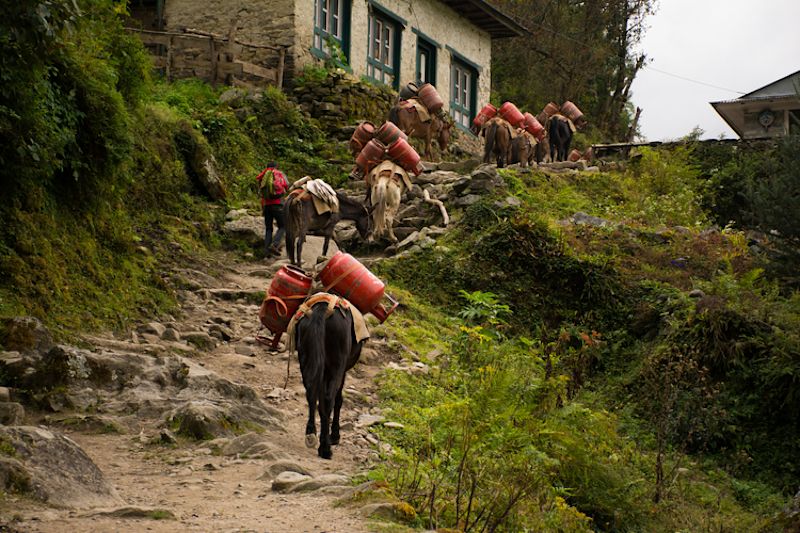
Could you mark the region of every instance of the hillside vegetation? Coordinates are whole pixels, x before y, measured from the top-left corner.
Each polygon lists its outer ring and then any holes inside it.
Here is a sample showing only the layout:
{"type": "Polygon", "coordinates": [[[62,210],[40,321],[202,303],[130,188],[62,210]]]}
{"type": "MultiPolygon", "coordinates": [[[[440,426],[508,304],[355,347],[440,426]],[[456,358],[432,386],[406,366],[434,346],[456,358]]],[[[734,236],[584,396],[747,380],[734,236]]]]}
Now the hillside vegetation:
{"type": "Polygon", "coordinates": [[[407,291],[408,315],[386,326],[402,348],[439,367],[425,378],[390,375],[385,384],[385,401],[390,412],[408,426],[403,435],[386,433],[398,449],[381,475],[425,515],[425,524],[494,529],[666,531],[706,529],[744,531],[783,529],[777,516],[784,497],[798,490],[797,435],[798,315],[800,299],[764,277],[765,255],[753,252],[743,232],[710,228],[708,214],[702,208],[704,186],[686,148],[670,153],[647,151],[628,172],[561,175],[504,171],[509,190],[523,203],[512,208],[501,197],[489,198],[467,210],[456,231],[443,238],[435,249],[384,265],[385,276],[407,291]]]}
{"type": "MultiPolygon", "coordinates": [[[[623,170],[562,174],[510,169],[501,171],[506,190],[454,214],[455,226],[430,249],[379,263],[375,268],[404,306],[374,332],[399,354],[429,362],[429,374],[385,373],[381,406],[406,427],[380,430],[393,448],[372,476],[417,510],[416,526],[475,531],[781,531],[788,519],[783,511],[800,480],[800,298],[796,290],[798,138],[783,143],[740,153],[691,144],[671,151],[642,150],[623,170]]],[[[322,128],[277,90],[220,99],[227,88],[212,89],[200,82],[152,82],[142,47],[123,32],[112,0],[68,2],[44,0],[2,6],[0,117],[1,146],[0,316],[37,315],[61,337],[88,330],[127,328],[134,320],[163,315],[175,306],[170,268],[227,245],[219,236],[225,212],[234,207],[256,208],[252,179],[265,161],[276,158],[292,177],[310,173],[339,185],[346,177],[344,145],[329,140],[322,128]],[[197,161],[214,156],[226,197],[212,202],[198,179],[197,161]]],[[[303,83],[323,83],[325,74],[314,69],[303,83]]]]}

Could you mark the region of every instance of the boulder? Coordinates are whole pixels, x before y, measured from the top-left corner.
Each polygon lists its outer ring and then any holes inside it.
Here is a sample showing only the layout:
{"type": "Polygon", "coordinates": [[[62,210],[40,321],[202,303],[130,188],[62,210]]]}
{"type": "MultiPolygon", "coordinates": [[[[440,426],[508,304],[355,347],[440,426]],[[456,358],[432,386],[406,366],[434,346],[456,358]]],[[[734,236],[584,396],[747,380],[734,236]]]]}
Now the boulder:
{"type": "Polygon", "coordinates": [[[276,492],[285,492],[301,482],[312,479],[311,476],[292,471],[286,471],[279,474],[272,482],[272,490],[276,492]]]}
{"type": "Polygon", "coordinates": [[[0,346],[9,351],[16,351],[26,353],[33,352],[44,353],[53,347],[54,343],[51,335],[48,329],[35,317],[21,317],[5,318],[0,321],[0,346]]]}
{"type": "Polygon", "coordinates": [[[320,476],[299,482],[288,489],[287,492],[293,493],[306,492],[310,492],[318,490],[324,487],[349,485],[350,480],[347,476],[338,474],[325,474],[320,476]]]}
{"type": "Polygon", "coordinates": [[[265,235],[264,220],[262,216],[256,216],[246,215],[241,217],[226,221],[223,227],[223,232],[226,237],[233,240],[241,241],[246,245],[255,248],[263,248],[265,235]]]}
{"type": "Polygon", "coordinates": [[[20,425],[24,422],[25,412],[24,408],[21,404],[14,402],[0,402],[0,424],[2,425],[13,426],[20,425]]]}
{"type": "Polygon", "coordinates": [[[103,506],[117,506],[123,503],[101,471],[75,442],[61,435],[41,428],[24,426],[8,427],[0,426],[0,440],[11,453],[0,454],[0,484],[5,490],[23,493],[54,506],[70,508],[89,508],[103,506]]]}

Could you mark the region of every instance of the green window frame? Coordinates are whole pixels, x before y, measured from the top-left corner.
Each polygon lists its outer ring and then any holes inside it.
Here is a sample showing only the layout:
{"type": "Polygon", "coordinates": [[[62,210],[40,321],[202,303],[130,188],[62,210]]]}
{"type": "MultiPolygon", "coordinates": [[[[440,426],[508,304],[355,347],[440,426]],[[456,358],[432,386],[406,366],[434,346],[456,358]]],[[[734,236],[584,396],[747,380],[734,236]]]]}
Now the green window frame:
{"type": "Polygon", "coordinates": [[[404,22],[401,18],[372,2],[369,11],[367,36],[368,40],[367,53],[367,78],[373,81],[388,85],[399,91],[401,38],[404,22]]]}
{"type": "Polygon", "coordinates": [[[434,41],[415,29],[413,30],[417,37],[416,75],[416,81],[421,84],[424,83],[430,83],[435,86],[436,82],[437,58],[437,50],[440,46],[434,41]]]}
{"type": "Polygon", "coordinates": [[[350,34],[351,0],[314,0],[314,24],[313,41],[311,49],[312,54],[320,58],[326,59],[330,57],[330,50],[329,39],[334,40],[341,48],[349,64],[350,58],[350,34]]]}
{"type": "Polygon", "coordinates": [[[477,87],[479,72],[475,66],[454,55],[451,50],[452,57],[451,68],[450,114],[459,128],[468,131],[476,114],[477,100],[477,87]]]}

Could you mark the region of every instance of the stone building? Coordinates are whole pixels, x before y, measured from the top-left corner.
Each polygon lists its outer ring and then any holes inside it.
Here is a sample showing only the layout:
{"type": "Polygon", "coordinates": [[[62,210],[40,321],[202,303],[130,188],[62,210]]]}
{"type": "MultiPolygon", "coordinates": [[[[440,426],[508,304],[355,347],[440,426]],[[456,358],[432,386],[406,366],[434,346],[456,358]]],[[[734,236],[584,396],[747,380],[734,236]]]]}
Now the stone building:
{"type": "MultiPolygon", "coordinates": [[[[430,82],[436,86],[447,108],[459,125],[466,128],[480,107],[489,100],[491,75],[491,42],[495,39],[524,35],[527,30],[484,0],[216,0],[129,0],[131,15],[146,29],[161,29],[173,31],[189,28],[226,34],[234,27],[237,37],[252,42],[288,46],[284,81],[289,85],[304,66],[337,59],[356,76],[397,89],[409,81],[430,82]]],[[[265,51],[264,57],[248,59],[269,67],[272,60],[265,51]]]]}
{"type": "Polygon", "coordinates": [[[733,100],[710,103],[741,139],[748,139],[800,135],[800,71],[796,72],[733,100]]]}

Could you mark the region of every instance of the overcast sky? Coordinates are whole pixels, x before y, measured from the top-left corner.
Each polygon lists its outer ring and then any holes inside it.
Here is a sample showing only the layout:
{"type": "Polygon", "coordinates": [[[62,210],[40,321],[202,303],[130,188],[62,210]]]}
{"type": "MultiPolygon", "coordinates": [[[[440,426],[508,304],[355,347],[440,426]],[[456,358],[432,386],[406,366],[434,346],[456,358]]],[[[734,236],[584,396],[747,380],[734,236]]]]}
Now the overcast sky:
{"type": "Polygon", "coordinates": [[[702,138],[737,138],[735,134],[708,103],[714,101],[734,99],[742,95],[725,89],[747,93],[800,70],[800,0],[659,0],[658,12],[649,19],[649,26],[641,47],[652,61],[637,76],[632,87],[632,101],[643,109],[640,121],[642,134],[650,141],[680,138],[697,126],[706,131],[702,138]],[[722,88],[715,88],[681,79],[674,76],[695,80],[722,88]]]}

